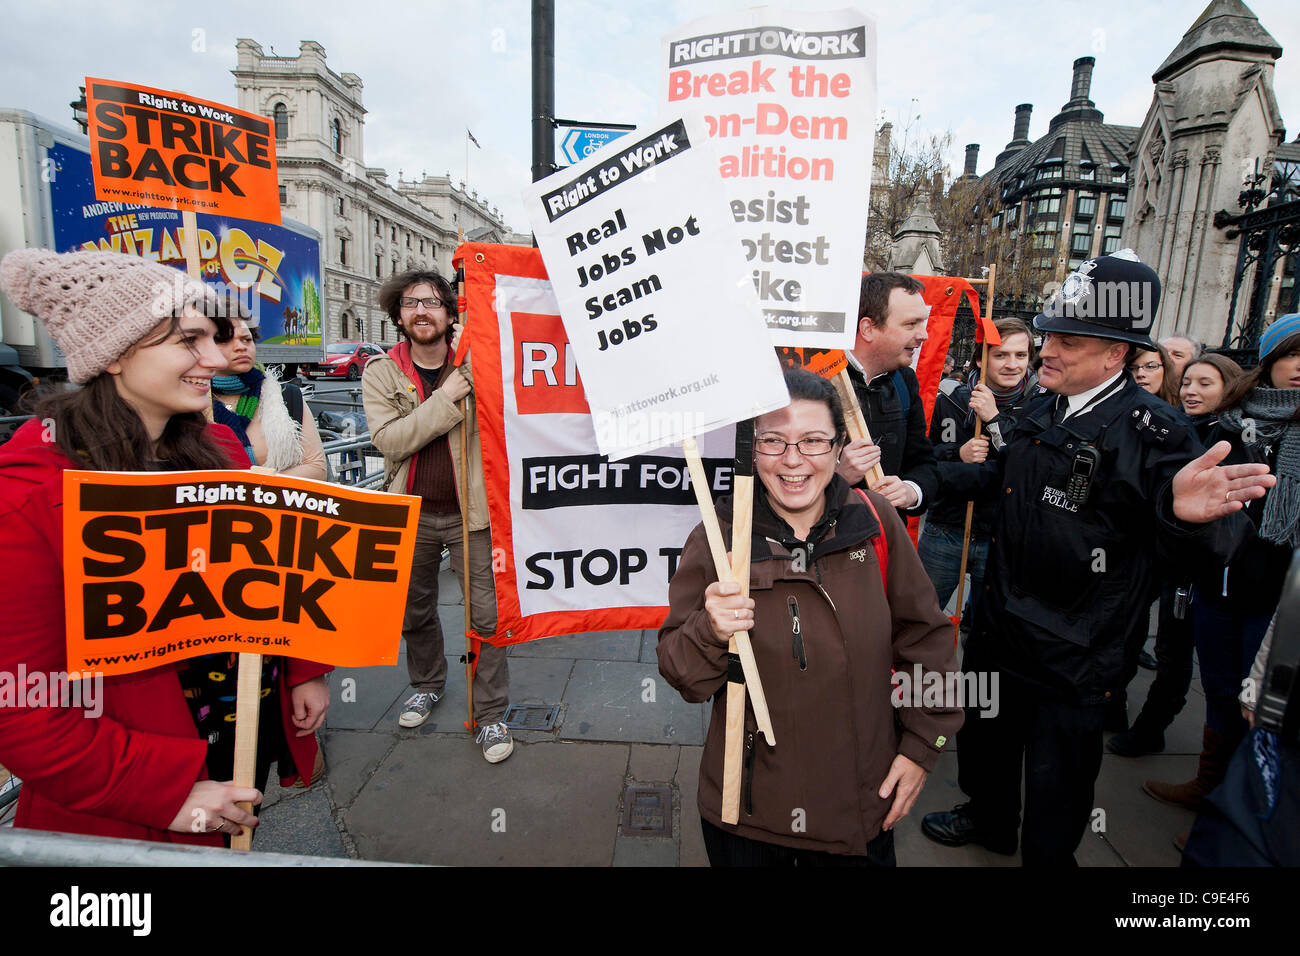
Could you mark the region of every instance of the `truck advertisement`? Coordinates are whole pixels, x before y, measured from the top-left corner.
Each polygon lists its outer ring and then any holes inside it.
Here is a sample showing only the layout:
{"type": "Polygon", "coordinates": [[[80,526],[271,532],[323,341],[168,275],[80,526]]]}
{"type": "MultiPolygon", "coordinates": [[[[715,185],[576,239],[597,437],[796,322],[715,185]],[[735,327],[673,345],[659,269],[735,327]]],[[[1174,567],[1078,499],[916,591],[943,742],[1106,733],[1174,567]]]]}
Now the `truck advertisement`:
{"type": "MultiPolygon", "coordinates": [[[[318,241],[284,226],[200,213],[197,217],[203,277],[236,295],[260,329],[259,349],[265,346],[310,346],[319,352],[321,345],[320,253],[318,241]]],[[[57,142],[47,150],[53,173],[49,182],[54,246],[59,253],[81,250],[115,251],[147,258],[184,270],[186,264],[180,240],[181,211],[97,200],[88,152],[57,142]]],[[[277,357],[268,348],[266,358],[277,357]]]]}

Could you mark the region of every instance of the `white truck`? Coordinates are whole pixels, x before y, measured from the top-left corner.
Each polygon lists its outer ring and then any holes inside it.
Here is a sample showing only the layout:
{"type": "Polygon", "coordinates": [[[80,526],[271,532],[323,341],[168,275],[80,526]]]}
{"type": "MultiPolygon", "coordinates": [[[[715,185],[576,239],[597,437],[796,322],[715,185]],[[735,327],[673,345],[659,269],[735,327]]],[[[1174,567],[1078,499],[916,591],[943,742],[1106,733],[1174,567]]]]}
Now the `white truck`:
{"type": "MultiPolygon", "coordinates": [[[[23,111],[0,109],[0,256],[19,248],[46,248],[61,252],[93,248],[136,255],[184,269],[185,263],[177,233],[182,221],[180,211],[98,200],[94,195],[88,137],[23,111]]],[[[279,226],[203,213],[197,215],[203,278],[222,283],[248,307],[259,328],[258,361],[292,366],[323,361],[325,353],[321,310],[322,268],[319,232],[286,217],[279,226]]],[[[63,378],[66,361],[41,324],[0,293],[0,418],[15,412],[19,394],[42,378],[63,378]]]]}

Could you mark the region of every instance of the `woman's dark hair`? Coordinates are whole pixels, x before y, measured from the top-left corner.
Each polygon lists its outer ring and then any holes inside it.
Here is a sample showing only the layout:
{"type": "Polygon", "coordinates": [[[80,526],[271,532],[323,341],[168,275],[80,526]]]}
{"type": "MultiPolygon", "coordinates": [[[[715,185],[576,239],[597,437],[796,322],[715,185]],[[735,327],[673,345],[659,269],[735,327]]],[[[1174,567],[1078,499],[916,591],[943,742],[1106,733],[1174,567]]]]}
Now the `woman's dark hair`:
{"type": "Polygon", "coordinates": [[[842,404],[834,387],[830,381],[806,370],[797,368],[784,371],[784,379],[792,402],[798,400],[805,400],[824,403],[830,412],[835,433],[835,441],[842,442],[847,439],[847,432],[842,404]]]}
{"type": "Polygon", "coordinates": [[[234,322],[242,322],[250,333],[255,344],[260,342],[261,337],[260,324],[251,324],[247,318],[236,316],[224,321],[214,319],[218,326],[218,330],[214,336],[214,341],[220,345],[231,341],[235,334],[234,322]]]}
{"type": "MultiPolygon", "coordinates": [[[[102,372],[80,389],[52,392],[34,399],[33,410],[37,418],[47,422],[47,430],[60,452],[86,470],[105,471],[207,470],[231,468],[231,463],[222,450],[206,434],[206,420],[200,412],[177,414],[169,419],[157,444],[152,442],[138,414],[118,393],[111,374],[102,372]]],[[[160,344],[177,330],[179,320],[173,317],[164,334],[141,340],[135,347],[160,344]]],[[[228,328],[229,320],[213,319],[220,331],[223,320],[228,328]]]]}
{"type": "MultiPolygon", "coordinates": [[[[1239,406],[1246,396],[1258,386],[1272,388],[1271,370],[1278,360],[1300,348],[1300,332],[1281,341],[1258,366],[1245,374],[1226,390],[1219,407],[1221,411],[1239,406]]],[[[1293,419],[1300,421],[1300,406],[1293,419]]]]}
{"type": "Polygon", "coordinates": [[[455,319],[458,313],[456,295],[449,282],[439,273],[434,270],[409,270],[392,276],[384,282],[378,294],[380,307],[387,313],[392,323],[399,333],[405,335],[400,323],[400,298],[408,288],[421,283],[427,283],[432,287],[436,295],[443,303],[450,318],[455,319]]]}
{"type": "MultiPolygon", "coordinates": [[[[1245,373],[1239,364],[1227,356],[1216,353],[1204,353],[1199,357],[1188,361],[1182,373],[1185,379],[1193,366],[1201,364],[1209,365],[1218,371],[1224,386],[1223,396],[1227,395],[1235,384],[1240,380],[1245,373]]],[[[1209,409],[1210,414],[1216,412],[1221,408],[1229,407],[1224,405],[1221,397],[1220,402],[1215,408],[1209,409]]]]}

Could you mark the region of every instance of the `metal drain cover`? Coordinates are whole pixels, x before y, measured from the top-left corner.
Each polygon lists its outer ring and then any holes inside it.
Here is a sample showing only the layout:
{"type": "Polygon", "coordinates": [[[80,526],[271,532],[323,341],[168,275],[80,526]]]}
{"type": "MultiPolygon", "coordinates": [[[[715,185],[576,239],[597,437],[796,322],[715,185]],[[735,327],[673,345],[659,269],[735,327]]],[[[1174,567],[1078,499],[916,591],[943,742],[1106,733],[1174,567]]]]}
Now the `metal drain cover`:
{"type": "Polygon", "coordinates": [[[671,789],[667,787],[630,786],[626,789],[623,803],[624,809],[622,824],[624,835],[672,837],[672,804],[671,789]]]}
{"type": "Polygon", "coordinates": [[[559,705],[509,705],[503,720],[510,728],[516,730],[539,731],[549,731],[553,729],[559,710],[559,705]]]}

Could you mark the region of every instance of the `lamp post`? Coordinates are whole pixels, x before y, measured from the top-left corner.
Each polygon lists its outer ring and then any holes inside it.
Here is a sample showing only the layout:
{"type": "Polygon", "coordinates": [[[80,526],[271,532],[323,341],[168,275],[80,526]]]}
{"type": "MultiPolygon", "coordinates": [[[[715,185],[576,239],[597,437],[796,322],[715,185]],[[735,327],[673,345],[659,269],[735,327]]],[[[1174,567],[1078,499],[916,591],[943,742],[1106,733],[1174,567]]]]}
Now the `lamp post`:
{"type": "Polygon", "coordinates": [[[88,106],[85,94],[85,86],[79,87],[80,99],[69,103],[72,110],[74,120],[80,128],[83,134],[88,134],[88,106]]]}

